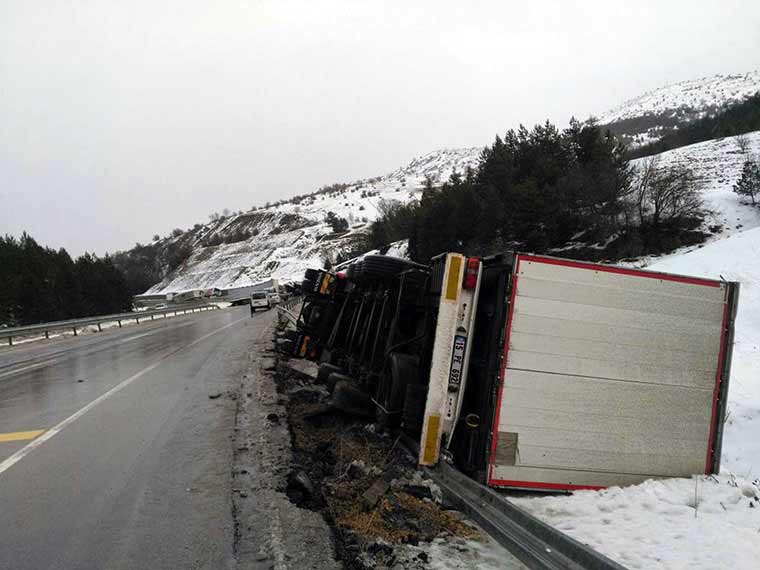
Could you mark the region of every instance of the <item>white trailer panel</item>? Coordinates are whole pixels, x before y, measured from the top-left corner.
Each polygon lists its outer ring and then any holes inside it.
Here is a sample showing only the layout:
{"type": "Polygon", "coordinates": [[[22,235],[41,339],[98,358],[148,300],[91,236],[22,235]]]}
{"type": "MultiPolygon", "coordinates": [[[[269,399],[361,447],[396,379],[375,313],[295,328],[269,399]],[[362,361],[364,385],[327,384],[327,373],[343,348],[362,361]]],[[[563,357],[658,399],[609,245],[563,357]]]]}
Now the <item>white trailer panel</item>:
{"type": "Polygon", "coordinates": [[[505,355],[494,423],[488,483],[495,486],[565,489],[631,484],[653,477],[685,476],[708,472],[714,447],[714,422],[728,307],[726,283],[533,256],[517,255],[515,262],[505,346],[505,355]]]}

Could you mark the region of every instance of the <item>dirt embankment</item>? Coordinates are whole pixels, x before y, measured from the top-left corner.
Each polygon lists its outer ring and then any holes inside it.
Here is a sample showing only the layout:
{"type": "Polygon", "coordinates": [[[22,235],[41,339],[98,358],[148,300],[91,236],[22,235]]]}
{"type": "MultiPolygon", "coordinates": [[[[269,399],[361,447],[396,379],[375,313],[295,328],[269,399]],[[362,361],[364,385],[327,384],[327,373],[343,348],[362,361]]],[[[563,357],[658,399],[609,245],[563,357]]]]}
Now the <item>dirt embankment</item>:
{"type": "Polygon", "coordinates": [[[373,423],[343,414],[330,408],[326,388],[316,385],[312,376],[298,371],[290,366],[286,357],[278,356],[274,374],[277,390],[284,399],[292,446],[292,465],[284,491],[293,503],[303,508],[319,512],[333,530],[336,554],[347,569],[410,568],[424,568],[429,558],[423,547],[426,543],[443,536],[470,537],[476,532],[453,511],[447,509],[441,502],[440,490],[416,470],[414,460],[399,443],[399,439],[393,435],[379,432],[373,423]]]}

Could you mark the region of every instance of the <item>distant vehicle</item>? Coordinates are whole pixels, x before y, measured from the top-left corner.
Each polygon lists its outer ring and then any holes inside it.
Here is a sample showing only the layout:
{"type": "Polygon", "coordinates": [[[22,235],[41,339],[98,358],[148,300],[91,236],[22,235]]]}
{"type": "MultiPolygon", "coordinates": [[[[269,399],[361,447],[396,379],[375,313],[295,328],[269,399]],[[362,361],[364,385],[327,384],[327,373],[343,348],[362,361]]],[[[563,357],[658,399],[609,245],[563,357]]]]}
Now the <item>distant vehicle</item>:
{"type": "Polygon", "coordinates": [[[199,299],[204,296],[204,290],[197,289],[195,290],[191,290],[175,293],[173,295],[171,299],[166,299],[174,303],[182,303],[191,301],[199,299]]]}
{"type": "Polygon", "coordinates": [[[278,292],[274,291],[270,291],[267,293],[270,301],[271,305],[276,305],[280,304],[282,300],[278,292]]]}
{"type": "Polygon", "coordinates": [[[271,294],[265,291],[256,291],[252,293],[250,298],[251,312],[255,312],[256,309],[270,309],[274,303],[273,303],[271,298],[271,294]]]}
{"type": "Polygon", "coordinates": [[[162,310],[167,308],[167,304],[165,303],[159,303],[153,307],[153,310],[162,310]]]}

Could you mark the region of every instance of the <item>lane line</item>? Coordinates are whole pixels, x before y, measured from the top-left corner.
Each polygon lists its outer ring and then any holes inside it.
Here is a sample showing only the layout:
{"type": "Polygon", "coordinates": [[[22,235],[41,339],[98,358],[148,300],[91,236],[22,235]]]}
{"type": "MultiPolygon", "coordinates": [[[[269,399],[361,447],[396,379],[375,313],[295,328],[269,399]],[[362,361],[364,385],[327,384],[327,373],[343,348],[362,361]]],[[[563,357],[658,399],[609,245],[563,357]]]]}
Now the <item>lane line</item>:
{"type": "Polygon", "coordinates": [[[153,370],[174,354],[188,348],[192,347],[213,335],[244,321],[250,320],[250,317],[246,316],[221,327],[202,336],[187,345],[174,349],[162,357],[158,361],[143,369],[121,382],[79,410],[59,423],[0,463],[0,474],[4,473],[33,450],[52,438],[89,411],[136,380],[153,370]]]}
{"type": "Polygon", "coordinates": [[[54,358],[40,363],[30,365],[2,373],[0,373],[0,378],[16,374],[37,368],[43,367],[54,363],[58,360],[54,358]]]}
{"type": "MultiPolygon", "coordinates": [[[[109,339],[101,339],[100,342],[95,342],[78,347],[73,347],[65,351],[55,353],[57,357],[70,356],[70,353],[80,350],[86,350],[93,347],[96,349],[85,353],[80,356],[86,356],[113,347],[108,345],[124,344],[160,332],[166,332],[164,327],[158,327],[143,333],[122,339],[115,338],[109,339]]],[[[0,373],[0,378],[13,375],[58,362],[59,358],[51,358],[53,359],[0,373]]],[[[174,330],[195,324],[195,321],[174,325],[171,330],[174,330]]],[[[13,364],[8,365],[13,367],[13,364]]]]}
{"type": "Polygon", "coordinates": [[[25,431],[4,433],[0,433],[0,442],[6,442],[21,441],[26,440],[33,439],[37,437],[42,434],[46,430],[33,430],[29,431],[25,431]]]}

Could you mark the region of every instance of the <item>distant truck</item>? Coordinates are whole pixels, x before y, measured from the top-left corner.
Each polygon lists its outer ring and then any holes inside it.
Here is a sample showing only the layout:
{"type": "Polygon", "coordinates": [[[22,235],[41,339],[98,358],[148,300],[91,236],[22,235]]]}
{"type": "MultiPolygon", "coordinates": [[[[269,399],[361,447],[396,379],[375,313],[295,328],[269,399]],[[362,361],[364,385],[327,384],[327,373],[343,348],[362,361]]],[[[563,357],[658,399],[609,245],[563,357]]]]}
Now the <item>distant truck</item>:
{"type": "Polygon", "coordinates": [[[193,290],[189,290],[178,292],[170,292],[166,294],[166,300],[167,302],[176,304],[189,302],[202,299],[204,296],[204,290],[200,289],[195,289],[193,290]]]}
{"type": "Polygon", "coordinates": [[[248,286],[237,287],[221,289],[221,300],[236,305],[244,305],[249,303],[253,292],[257,292],[270,290],[279,291],[279,285],[277,279],[271,279],[248,286]]]}
{"type": "Polygon", "coordinates": [[[631,484],[650,478],[677,477],[719,472],[721,448],[739,284],[520,253],[478,258],[447,252],[425,265],[369,255],[337,275],[310,269],[302,286],[306,295],[299,319],[299,333],[293,353],[321,362],[319,378],[331,387],[333,404],[347,412],[373,416],[388,428],[401,428],[420,442],[419,464],[433,466],[444,456],[472,477],[494,487],[560,491],[631,484]]]}

